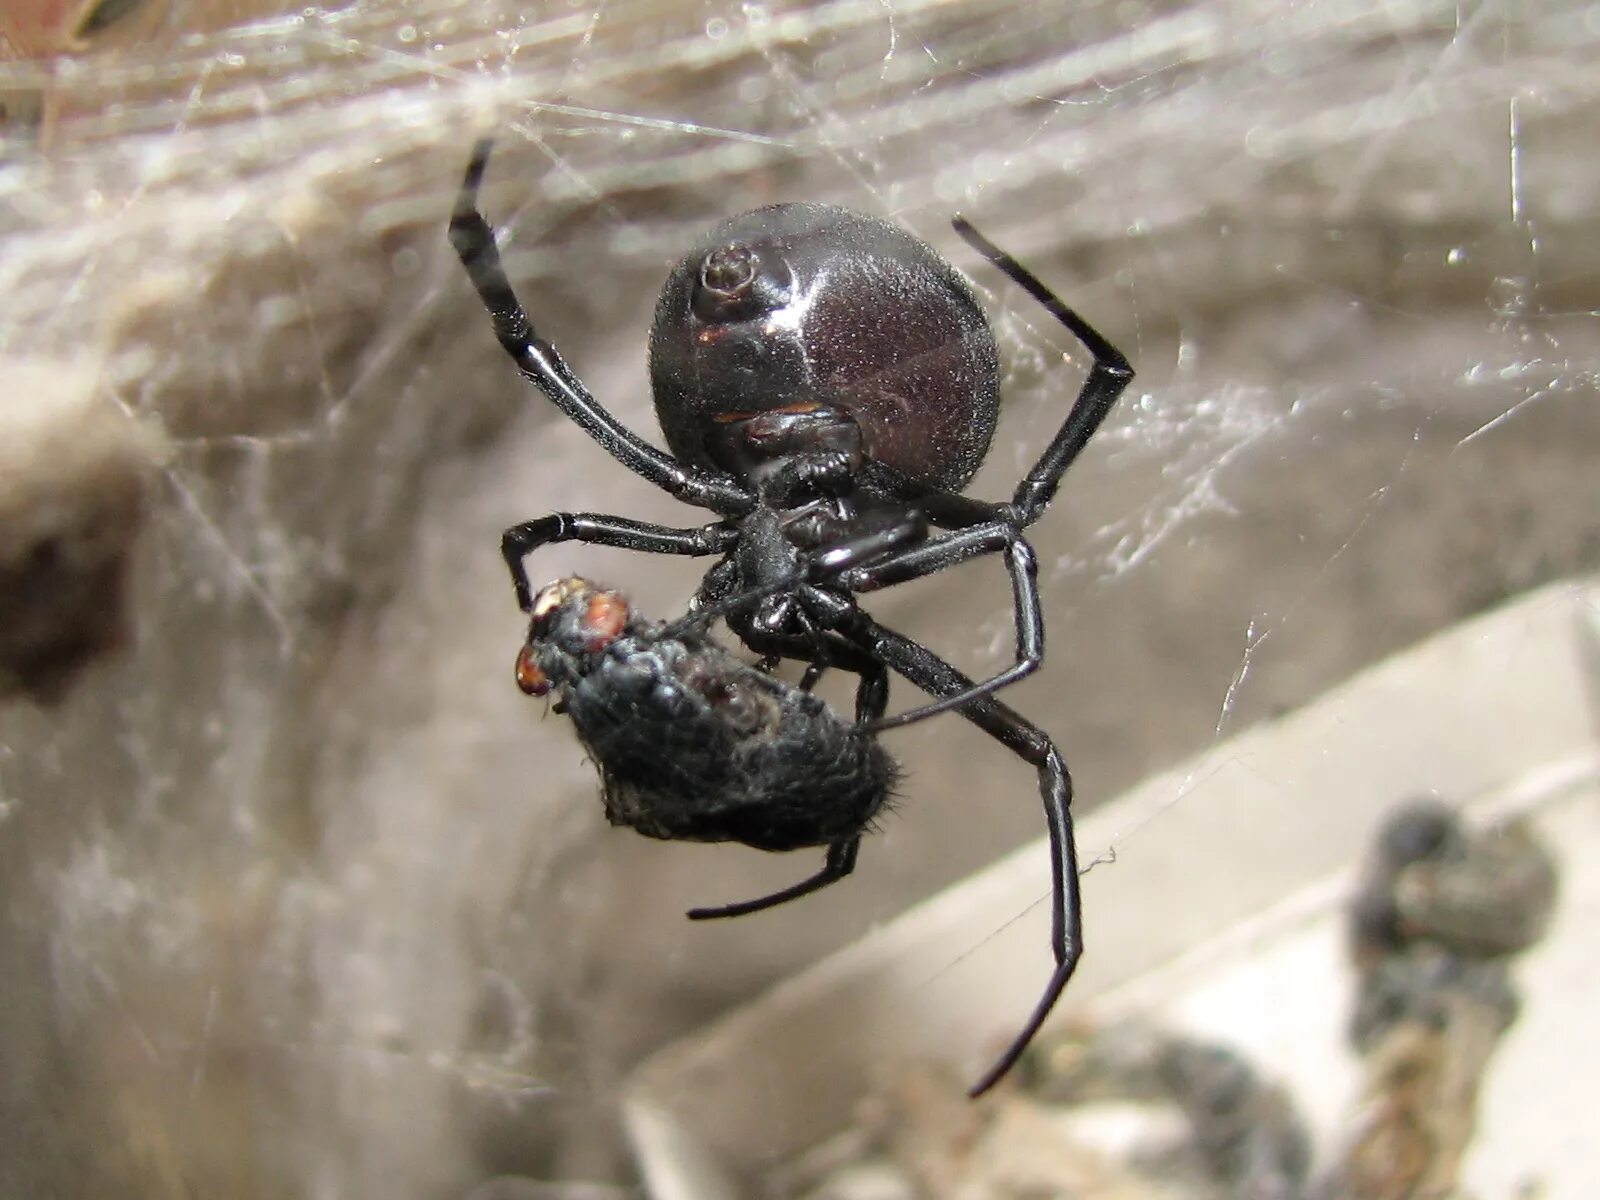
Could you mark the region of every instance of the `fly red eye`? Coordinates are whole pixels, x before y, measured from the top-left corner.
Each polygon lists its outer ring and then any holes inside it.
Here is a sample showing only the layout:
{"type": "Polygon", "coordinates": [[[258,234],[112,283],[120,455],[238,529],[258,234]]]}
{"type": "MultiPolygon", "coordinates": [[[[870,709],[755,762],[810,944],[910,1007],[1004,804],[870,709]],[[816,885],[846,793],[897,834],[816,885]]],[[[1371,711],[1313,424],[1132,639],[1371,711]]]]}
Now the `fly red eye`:
{"type": "Polygon", "coordinates": [[[550,684],[547,678],[537,664],[533,647],[526,644],[518,653],[515,665],[515,677],[520,690],[529,695],[536,696],[545,696],[550,690],[550,684]]]}
{"type": "Polygon", "coordinates": [[[607,592],[598,592],[589,597],[582,628],[585,649],[592,653],[603,650],[619,637],[627,625],[630,613],[627,603],[618,594],[607,592]]]}

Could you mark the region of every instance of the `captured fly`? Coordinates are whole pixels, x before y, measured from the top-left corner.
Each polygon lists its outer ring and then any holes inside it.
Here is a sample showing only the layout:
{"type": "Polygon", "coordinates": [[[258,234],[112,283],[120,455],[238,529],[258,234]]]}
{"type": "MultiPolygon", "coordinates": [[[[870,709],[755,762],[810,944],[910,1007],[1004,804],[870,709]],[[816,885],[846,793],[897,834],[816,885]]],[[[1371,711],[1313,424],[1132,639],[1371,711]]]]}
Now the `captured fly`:
{"type": "Polygon", "coordinates": [[[694,625],[653,623],[637,617],[624,597],[580,578],[566,578],[543,587],[533,601],[528,638],[516,661],[517,684],[529,695],[557,694],[556,711],[566,714],[600,771],[607,819],[657,839],[739,843],[772,852],[828,845],[828,862],[821,874],[776,894],[741,904],[691,910],[692,919],[740,915],[802,896],[849,873],[857,840],[889,798],[898,767],[874,737],[842,718],[812,693],[744,663],[694,625]],[[841,843],[851,847],[847,858],[831,849],[841,843]]]}

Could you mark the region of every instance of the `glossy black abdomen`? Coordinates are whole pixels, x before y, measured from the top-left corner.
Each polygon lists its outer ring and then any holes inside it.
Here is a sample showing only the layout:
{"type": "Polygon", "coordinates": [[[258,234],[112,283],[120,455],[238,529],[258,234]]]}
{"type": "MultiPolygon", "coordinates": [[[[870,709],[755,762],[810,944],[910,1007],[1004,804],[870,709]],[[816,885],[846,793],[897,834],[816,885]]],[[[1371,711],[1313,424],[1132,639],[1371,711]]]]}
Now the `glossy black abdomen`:
{"type": "Polygon", "coordinates": [[[967,283],[935,250],[889,222],[828,205],[788,204],[754,210],[716,226],[674,269],[661,292],[651,337],[650,369],[658,420],[675,456],[704,467],[727,469],[709,451],[706,440],[720,417],[815,405],[842,410],[861,425],[868,455],[932,486],[956,491],[973,476],[988,450],[998,413],[998,358],[992,332],[967,283]]]}

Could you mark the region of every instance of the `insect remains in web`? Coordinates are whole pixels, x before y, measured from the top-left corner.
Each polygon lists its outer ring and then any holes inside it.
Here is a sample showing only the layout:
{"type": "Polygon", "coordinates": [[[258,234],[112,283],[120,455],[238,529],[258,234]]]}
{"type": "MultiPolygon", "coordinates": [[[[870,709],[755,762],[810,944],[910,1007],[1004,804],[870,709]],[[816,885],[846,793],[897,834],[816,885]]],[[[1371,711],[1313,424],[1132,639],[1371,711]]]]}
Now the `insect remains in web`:
{"type": "MultiPolygon", "coordinates": [[[[732,841],[772,852],[822,845],[853,847],[889,799],[898,771],[876,737],[838,715],[819,698],[742,661],[707,635],[703,620],[667,624],[639,619],[621,595],[575,577],[543,587],[534,599],[527,642],[518,656],[516,674],[520,688],[533,696],[556,692],[558,710],[566,714],[600,772],[607,820],[663,840],[732,841]]],[[[751,902],[690,910],[694,920],[741,915],[801,896],[827,882],[815,876],[791,890],[751,902]]]]}
{"type": "Polygon", "coordinates": [[[969,285],[935,250],[890,222],[829,205],[794,203],[761,208],[718,224],[671,270],[656,307],[649,352],[653,400],[668,450],[657,448],[616,420],[536,329],[510,285],[477,198],[491,148],[487,139],[475,147],[449,224],[450,239],[491,318],[496,336],[525,378],[627,469],[716,519],[698,527],[670,527],[602,513],[559,512],[510,527],[501,543],[519,604],[534,620],[521,671],[556,688],[605,778],[608,813],[650,836],[738,842],[764,849],[824,848],[820,871],[766,897],[691,911],[695,918],[743,916],[813,892],[850,875],[876,806],[846,793],[814,789],[820,766],[801,762],[744,773],[755,802],[700,813],[675,783],[665,796],[616,782],[644,752],[658,769],[671,759],[681,782],[724,768],[680,744],[663,696],[634,712],[638,729],[599,736],[603,712],[643,681],[682,693],[687,731],[748,750],[767,737],[857,754],[837,773],[847,789],[886,794],[894,770],[876,740],[885,732],[947,712],[961,715],[1036,770],[1053,860],[1052,974],[1021,1030],[969,1093],[986,1092],[1016,1063],[1066,987],[1083,948],[1068,769],[1052,738],[994,695],[1042,665],[1045,639],[1034,552],[1025,536],[1134,374],[1123,355],[1031,273],[957,216],[955,231],[1086,346],[1093,364],[1063,422],[1006,502],[988,502],[962,492],[988,454],[999,413],[999,359],[991,328],[969,285]],[[1013,663],[984,680],[972,680],[931,649],[873,619],[857,597],[996,553],[1009,575],[1015,642],[1013,663]],[[714,557],[685,619],[651,633],[616,595],[570,580],[533,595],[525,563],[539,548],[565,540],[670,555],[714,557]],[[857,676],[854,723],[825,712],[808,688],[828,668],[857,676]],[[719,618],[766,670],[740,664],[699,632],[719,618]],[[613,640],[599,658],[555,645],[589,623],[613,640]],[[926,703],[886,716],[891,674],[927,694],[926,703]],[[807,664],[799,687],[766,676],[783,659],[807,664]],[[721,698],[684,680],[699,670],[733,688],[721,698]]]}

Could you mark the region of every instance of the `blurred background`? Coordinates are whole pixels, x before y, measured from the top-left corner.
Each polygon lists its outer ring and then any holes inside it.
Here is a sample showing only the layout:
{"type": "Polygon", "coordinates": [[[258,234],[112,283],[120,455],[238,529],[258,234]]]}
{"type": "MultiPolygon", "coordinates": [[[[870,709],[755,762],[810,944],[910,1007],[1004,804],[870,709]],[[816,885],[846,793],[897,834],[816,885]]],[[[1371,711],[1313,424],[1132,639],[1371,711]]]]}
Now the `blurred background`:
{"type": "MultiPolygon", "coordinates": [[[[1046,667],[1009,697],[1063,745],[1085,806],[1527,586],[1600,563],[1599,220],[1600,10],[1580,3],[1216,0],[1028,6],[983,0],[368,2],[318,8],[256,0],[11,0],[0,20],[0,948],[0,1195],[24,1197],[442,1197],[622,1195],[632,1179],[615,1114],[618,1081],[645,1052],[1043,830],[1031,773],[954,717],[891,735],[908,773],[901,800],[845,885],[750,920],[691,927],[681,910],[756,895],[811,873],[814,858],[651,842],[604,826],[595,775],[565,723],[515,690],[510,666],[525,631],[497,552],[504,526],[555,510],[597,510],[686,525],[700,519],[621,469],[514,374],[443,235],[471,141],[498,137],[483,201],[531,315],[611,410],[653,438],[644,345],[656,289],[687,243],[722,216],[780,199],[836,202],[900,221],[971,272],[1003,344],[1005,412],[975,495],[1004,497],[1059,423],[1083,376],[1082,348],[953,237],[956,210],[1026,263],[1126,351],[1140,374],[1037,528],[1050,641],[1046,667]]],[[[872,598],[876,614],[975,671],[1010,654],[1004,572],[988,562],[872,598]]],[[[529,564],[536,582],[575,570],[626,589],[649,615],[679,612],[705,565],[564,545],[529,564]]]]}

